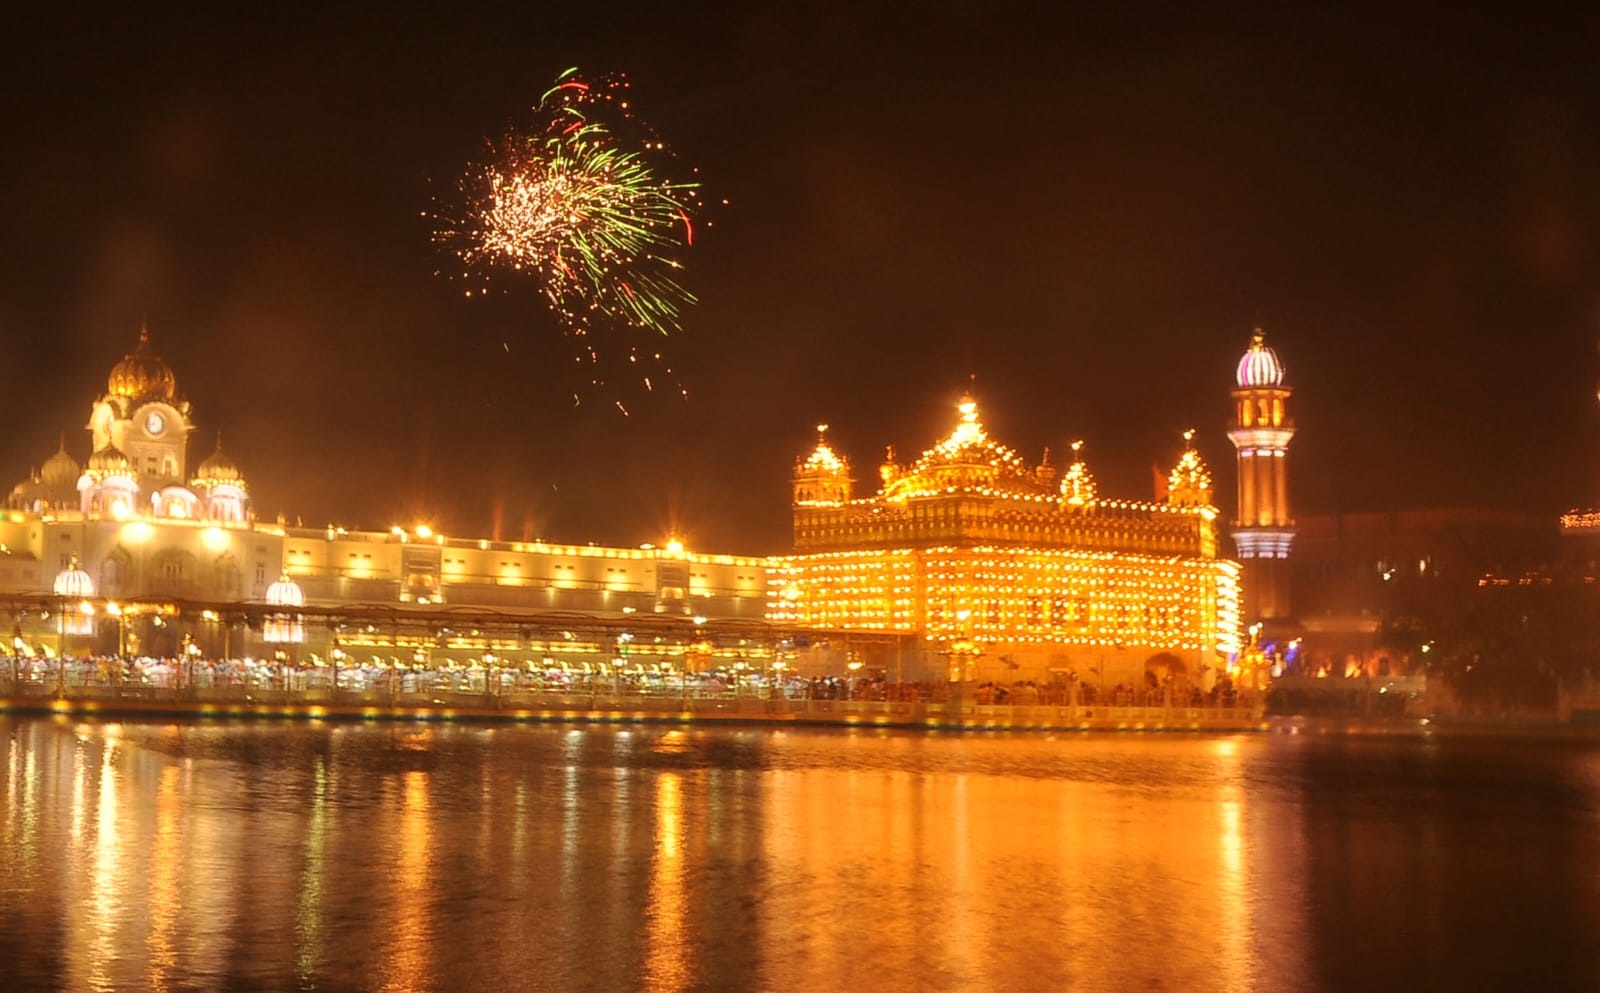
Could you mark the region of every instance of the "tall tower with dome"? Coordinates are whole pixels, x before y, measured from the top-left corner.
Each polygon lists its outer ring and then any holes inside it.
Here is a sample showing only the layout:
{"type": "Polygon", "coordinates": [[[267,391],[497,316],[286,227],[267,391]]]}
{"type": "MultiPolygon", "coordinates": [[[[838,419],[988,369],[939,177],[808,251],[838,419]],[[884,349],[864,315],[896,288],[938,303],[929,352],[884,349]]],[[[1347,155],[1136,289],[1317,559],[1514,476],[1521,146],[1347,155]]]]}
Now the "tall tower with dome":
{"type": "Polygon", "coordinates": [[[184,482],[187,441],[191,428],[189,403],[178,398],[175,374],[153,351],[148,328],[141,325],[137,347],[114,365],[108,377],[106,393],[94,402],[88,425],[93,453],[110,459],[119,454],[125,458],[135,481],[142,487],[184,482]]]}
{"type": "Polygon", "coordinates": [[[1237,449],[1238,510],[1232,533],[1242,569],[1242,612],[1246,624],[1286,620],[1292,616],[1289,594],[1288,558],[1295,534],[1287,481],[1287,450],[1296,428],[1287,408],[1293,391],[1285,382],[1285,367],[1258,326],[1237,366],[1228,436],[1237,449]]]}

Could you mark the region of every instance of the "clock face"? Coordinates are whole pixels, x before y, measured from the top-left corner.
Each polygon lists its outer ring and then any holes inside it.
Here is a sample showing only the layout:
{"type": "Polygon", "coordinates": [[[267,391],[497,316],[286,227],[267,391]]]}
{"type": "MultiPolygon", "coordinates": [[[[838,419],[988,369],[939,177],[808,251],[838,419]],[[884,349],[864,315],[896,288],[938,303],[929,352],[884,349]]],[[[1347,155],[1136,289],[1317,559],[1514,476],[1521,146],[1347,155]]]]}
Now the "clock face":
{"type": "Polygon", "coordinates": [[[163,416],[160,412],[152,411],[147,416],[145,420],[145,428],[150,435],[158,435],[162,433],[165,427],[165,421],[163,416]]]}

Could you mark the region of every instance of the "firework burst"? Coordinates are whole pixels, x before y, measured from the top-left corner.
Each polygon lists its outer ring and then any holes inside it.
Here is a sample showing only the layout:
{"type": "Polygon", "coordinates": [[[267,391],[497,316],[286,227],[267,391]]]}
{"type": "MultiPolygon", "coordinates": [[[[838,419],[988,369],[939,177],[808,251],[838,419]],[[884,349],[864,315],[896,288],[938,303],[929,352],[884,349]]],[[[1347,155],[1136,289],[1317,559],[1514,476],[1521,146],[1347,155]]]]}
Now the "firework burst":
{"type": "Polygon", "coordinates": [[[629,366],[638,366],[642,357],[660,362],[659,349],[645,345],[644,336],[669,335],[681,330],[684,310],[696,300],[680,281],[681,255],[694,241],[694,219],[701,207],[699,182],[671,179],[675,162],[665,143],[634,116],[626,96],[628,82],[621,76],[588,82],[574,69],[562,74],[534,108],[532,125],[513,128],[488,144],[485,160],[469,167],[457,184],[458,197],[434,213],[434,240],[462,265],[457,277],[473,284],[467,296],[485,292],[502,276],[533,277],[569,334],[581,340],[579,360],[600,367],[603,351],[620,350],[629,366]]]}

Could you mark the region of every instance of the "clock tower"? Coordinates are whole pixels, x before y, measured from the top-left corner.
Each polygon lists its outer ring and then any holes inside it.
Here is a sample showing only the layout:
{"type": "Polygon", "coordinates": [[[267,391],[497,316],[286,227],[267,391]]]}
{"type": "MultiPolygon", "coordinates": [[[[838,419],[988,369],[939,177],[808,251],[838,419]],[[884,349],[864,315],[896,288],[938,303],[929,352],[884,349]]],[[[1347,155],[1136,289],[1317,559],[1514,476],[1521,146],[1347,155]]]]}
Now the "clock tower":
{"type": "Polygon", "coordinates": [[[144,492],[152,492],[162,486],[185,482],[187,436],[192,429],[189,402],[178,399],[174,372],[152,351],[148,327],[141,326],[137,348],[113,367],[108,378],[107,393],[94,403],[87,428],[91,431],[93,452],[124,456],[129,472],[144,492]]]}

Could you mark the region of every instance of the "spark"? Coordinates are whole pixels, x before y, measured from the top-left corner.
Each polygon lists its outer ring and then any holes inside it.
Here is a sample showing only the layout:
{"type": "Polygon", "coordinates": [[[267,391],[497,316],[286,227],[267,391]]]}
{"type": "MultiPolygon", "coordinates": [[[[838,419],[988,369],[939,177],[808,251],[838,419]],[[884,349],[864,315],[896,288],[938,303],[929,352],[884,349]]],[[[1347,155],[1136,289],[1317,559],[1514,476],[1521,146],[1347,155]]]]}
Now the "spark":
{"type": "Polygon", "coordinates": [[[698,300],[681,281],[682,253],[695,243],[694,217],[702,210],[699,181],[674,179],[676,162],[665,142],[633,115],[630,101],[621,98],[630,85],[622,75],[590,80],[569,68],[542,94],[529,122],[486,142],[486,157],[466,169],[449,204],[435,204],[433,241],[457,259],[461,276],[475,285],[464,293],[469,298],[486,296],[490,284],[508,290],[507,277],[533,280],[567,336],[582,342],[577,359],[601,367],[602,353],[627,352],[629,366],[636,365],[640,336],[657,339],[682,332],[685,311],[698,300]]]}

